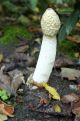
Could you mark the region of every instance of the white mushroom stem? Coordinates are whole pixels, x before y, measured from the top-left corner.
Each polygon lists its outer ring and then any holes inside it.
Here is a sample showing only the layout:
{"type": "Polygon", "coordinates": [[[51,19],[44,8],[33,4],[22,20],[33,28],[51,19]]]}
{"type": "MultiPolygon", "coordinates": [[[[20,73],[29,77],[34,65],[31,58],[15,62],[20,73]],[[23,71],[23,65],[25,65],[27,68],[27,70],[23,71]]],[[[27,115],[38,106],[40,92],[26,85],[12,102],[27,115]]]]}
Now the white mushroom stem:
{"type": "Polygon", "coordinates": [[[43,34],[43,38],[40,52],[38,60],[35,71],[33,75],[33,78],[34,82],[40,83],[44,82],[48,82],[50,75],[52,71],[52,67],[53,68],[56,55],[56,49],[57,43],[56,34],[57,34],[60,27],[60,20],[58,16],[54,10],[50,8],[48,8],[43,15],[41,21],[41,26],[43,34]]]}
{"type": "Polygon", "coordinates": [[[48,80],[52,71],[52,67],[53,68],[56,55],[56,44],[57,46],[56,36],[55,36],[52,38],[44,35],[43,38],[40,52],[38,60],[35,71],[33,75],[33,80],[38,83],[44,82],[48,82],[48,80]]]}

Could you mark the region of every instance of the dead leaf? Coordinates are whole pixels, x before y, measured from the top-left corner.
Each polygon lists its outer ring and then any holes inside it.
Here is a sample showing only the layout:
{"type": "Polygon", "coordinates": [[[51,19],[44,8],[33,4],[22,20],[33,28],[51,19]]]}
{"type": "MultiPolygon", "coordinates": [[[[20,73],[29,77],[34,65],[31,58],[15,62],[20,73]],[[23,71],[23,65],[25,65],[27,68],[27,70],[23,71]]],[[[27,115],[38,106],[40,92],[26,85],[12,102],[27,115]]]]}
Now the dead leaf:
{"type": "Polygon", "coordinates": [[[41,29],[40,28],[30,27],[28,28],[29,32],[41,32],[41,29]]]}
{"type": "Polygon", "coordinates": [[[44,83],[41,83],[45,89],[49,92],[50,95],[51,93],[51,96],[53,99],[60,100],[60,96],[56,89],[55,88],[50,86],[46,83],[42,82],[44,83]]]}
{"type": "Polygon", "coordinates": [[[61,108],[57,103],[56,106],[55,104],[53,108],[55,112],[60,113],[61,112],[61,108]]]}
{"type": "Polygon", "coordinates": [[[45,88],[49,93],[53,99],[60,100],[60,96],[56,89],[55,88],[50,86],[46,83],[45,82],[41,83],[37,83],[32,80],[32,78],[33,74],[31,74],[27,81],[26,85],[27,83],[27,87],[28,85],[31,89],[34,85],[36,89],[37,87],[40,88],[45,88]]]}
{"type": "Polygon", "coordinates": [[[76,25],[76,26],[80,28],[80,23],[79,21],[76,25]]]}
{"type": "Polygon", "coordinates": [[[11,82],[10,81],[11,79],[9,75],[8,74],[4,74],[3,71],[5,67],[6,66],[2,66],[0,70],[0,81],[6,85],[10,85],[11,82]]]}
{"type": "Polygon", "coordinates": [[[57,68],[59,68],[63,66],[72,65],[73,64],[72,60],[69,59],[65,57],[61,56],[60,57],[56,59],[54,66],[57,68]]]}
{"type": "Polygon", "coordinates": [[[11,85],[11,79],[9,75],[3,73],[3,71],[5,67],[6,66],[2,66],[0,70],[0,89],[3,89],[9,92],[11,92],[10,83],[11,85]]]}
{"type": "Polygon", "coordinates": [[[32,52],[31,55],[33,56],[37,53],[39,52],[39,48],[35,47],[32,52]]]}
{"type": "Polygon", "coordinates": [[[9,119],[8,118],[6,115],[2,114],[0,114],[0,121],[4,121],[9,119]]]}
{"type": "Polygon", "coordinates": [[[0,5],[0,13],[4,12],[3,11],[3,7],[4,6],[0,5]]]}
{"type": "Polygon", "coordinates": [[[67,39],[77,44],[79,44],[80,42],[80,36],[78,35],[75,35],[71,36],[67,36],[67,39]]]}
{"type": "Polygon", "coordinates": [[[41,96],[40,103],[41,104],[47,104],[48,102],[48,101],[46,98],[42,98],[41,96]]]}
{"type": "Polygon", "coordinates": [[[14,106],[13,108],[12,106],[7,104],[0,100],[0,113],[6,115],[10,117],[13,117],[14,110],[14,106]]]}
{"type": "Polygon", "coordinates": [[[25,83],[24,77],[22,72],[16,69],[10,72],[9,73],[12,78],[11,88],[12,92],[12,94],[14,94],[15,95],[17,90],[22,83],[25,83]]]}
{"type": "Polygon", "coordinates": [[[63,78],[67,78],[69,80],[75,80],[79,78],[80,76],[80,71],[75,69],[67,68],[61,68],[61,77],[63,78]]]}
{"type": "Polygon", "coordinates": [[[0,89],[3,89],[7,91],[7,93],[8,91],[10,95],[11,94],[16,95],[16,92],[19,87],[22,83],[25,83],[23,73],[20,71],[16,69],[12,71],[9,72],[8,75],[3,73],[4,68],[2,67],[0,71],[0,89]]]}
{"type": "Polygon", "coordinates": [[[35,21],[40,21],[41,16],[39,15],[30,15],[29,18],[35,21]]]}
{"type": "Polygon", "coordinates": [[[1,63],[4,57],[2,56],[4,55],[0,53],[0,61],[1,63]]]}
{"type": "Polygon", "coordinates": [[[78,52],[77,52],[74,54],[76,58],[80,58],[80,53],[78,52]]]}
{"type": "Polygon", "coordinates": [[[64,95],[61,99],[61,101],[64,103],[69,103],[78,101],[80,99],[79,96],[73,93],[66,95],[64,95]]]}
{"type": "Polygon", "coordinates": [[[27,56],[27,62],[26,62],[28,67],[30,67],[34,65],[35,65],[36,61],[36,59],[35,58],[31,56],[27,56]]]}
{"type": "Polygon", "coordinates": [[[27,45],[22,45],[24,46],[17,47],[15,51],[19,53],[23,53],[30,47],[27,45]]]}
{"type": "Polygon", "coordinates": [[[77,116],[75,117],[80,117],[80,100],[74,103],[72,103],[72,112],[77,116]]]}

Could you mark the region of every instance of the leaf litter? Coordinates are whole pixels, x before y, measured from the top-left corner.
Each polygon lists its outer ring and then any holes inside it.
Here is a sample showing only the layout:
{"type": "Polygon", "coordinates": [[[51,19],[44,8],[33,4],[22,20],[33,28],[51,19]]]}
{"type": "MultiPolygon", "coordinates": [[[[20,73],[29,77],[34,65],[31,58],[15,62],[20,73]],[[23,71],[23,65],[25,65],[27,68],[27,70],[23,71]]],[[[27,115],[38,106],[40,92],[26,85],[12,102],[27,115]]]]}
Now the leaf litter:
{"type": "Polygon", "coordinates": [[[61,68],[61,77],[63,78],[67,78],[69,80],[76,80],[80,78],[80,71],[75,69],[67,68],[61,68]]]}
{"type": "MultiPolygon", "coordinates": [[[[10,97],[12,95],[16,96],[16,99],[14,96],[13,101],[15,98],[16,103],[19,104],[21,103],[27,105],[26,108],[26,110],[33,110],[33,112],[40,112],[45,113],[51,115],[71,116],[72,116],[72,112],[77,116],[79,116],[78,110],[79,112],[79,105],[77,108],[77,104],[80,98],[78,94],[67,92],[63,94],[61,94],[62,87],[58,87],[61,85],[54,86],[56,85],[55,79],[57,80],[58,77],[58,83],[59,82],[60,82],[62,78],[68,78],[66,79],[71,80],[77,80],[80,76],[80,71],[76,69],[68,68],[63,68],[62,66],[72,65],[74,64],[73,62],[69,60],[65,61],[66,59],[62,62],[63,58],[62,58],[56,62],[57,66],[54,67],[56,68],[58,66],[60,69],[61,67],[61,73],[58,73],[59,76],[57,77],[56,76],[51,75],[52,79],[50,78],[51,83],[49,84],[43,84],[44,89],[39,87],[42,85],[36,85],[40,88],[38,90],[34,91],[29,90],[27,86],[25,84],[25,80],[27,80],[28,76],[35,70],[30,68],[34,68],[34,66],[36,62],[36,58],[34,58],[34,55],[33,50],[35,50],[35,48],[33,48],[31,55],[29,53],[28,55],[24,52],[32,51],[28,49],[30,48],[26,48],[23,43],[22,45],[19,46],[13,54],[6,58],[2,58],[1,60],[0,79],[0,88],[3,92],[5,88],[5,90],[9,93],[10,93],[10,97]],[[22,84],[24,84],[25,88],[22,87],[22,84]],[[29,105],[30,104],[33,106],[29,107],[29,105]],[[18,88],[19,90],[19,92],[21,93],[18,93],[18,88]],[[59,61],[60,62],[59,65],[58,64],[59,61]],[[21,92],[20,89],[22,90],[21,92]],[[22,51],[21,49],[22,47],[22,51]],[[25,93],[24,91],[25,89],[25,93]],[[54,84],[51,84],[52,83],[54,84]],[[21,84],[21,87],[20,86],[21,84]]],[[[37,42],[37,52],[39,52],[39,45],[37,42]]],[[[6,115],[4,114],[5,116],[3,116],[5,121],[7,119],[6,115]]],[[[64,88],[64,86],[65,80],[63,79],[63,83],[62,84],[64,88]]],[[[73,82],[66,82],[69,84],[68,86],[73,82]]],[[[53,69],[54,75],[55,73],[55,71],[53,69]]],[[[1,104],[2,107],[1,108],[4,106],[1,104]]],[[[7,99],[11,100],[10,98],[7,99]]],[[[30,115],[32,115],[31,112],[30,115]]],[[[66,91],[66,88],[65,89],[66,91]]],[[[4,105],[4,102],[3,103],[4,105]]],[[[15,121],[15,118],[14,119],[15,121]]]]}

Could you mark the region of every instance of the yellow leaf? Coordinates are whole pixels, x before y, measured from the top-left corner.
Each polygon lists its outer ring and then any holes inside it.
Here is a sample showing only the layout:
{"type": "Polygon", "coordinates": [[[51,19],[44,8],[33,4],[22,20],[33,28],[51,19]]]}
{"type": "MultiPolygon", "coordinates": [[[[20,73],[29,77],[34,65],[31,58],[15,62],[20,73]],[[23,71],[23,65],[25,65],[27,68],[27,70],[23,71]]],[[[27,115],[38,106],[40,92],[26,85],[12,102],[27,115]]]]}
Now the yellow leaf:
{"type": "Polygon", "coordinates": [[[7,120],[7,116],[3,114],[0,114],[0,121],[4,121],[7,120]]]}
{"type": "Polygon", "coordinates": [[[60,100],[60,96],[56,89],[50,86],[46,83],[42,83],[43,87],[49,92],[50,95],[51,93],[51,96],[53,99],[60,100]]]}
{"type": "Polygon", "coordinates": [[[2,62],[3,58],[3,54],[0,54],[0,62],[2,62]]]}
{"type": "Polygon", "coordinates": [[[3,121],[1,118],[0,121],[3,121]]]}
{"type": "Polygon", "coordinates": [[[59,113],[60,111],[61,113],[61,107],[60,106],[56,104],[54,107],[54,111],[59,113]]]}

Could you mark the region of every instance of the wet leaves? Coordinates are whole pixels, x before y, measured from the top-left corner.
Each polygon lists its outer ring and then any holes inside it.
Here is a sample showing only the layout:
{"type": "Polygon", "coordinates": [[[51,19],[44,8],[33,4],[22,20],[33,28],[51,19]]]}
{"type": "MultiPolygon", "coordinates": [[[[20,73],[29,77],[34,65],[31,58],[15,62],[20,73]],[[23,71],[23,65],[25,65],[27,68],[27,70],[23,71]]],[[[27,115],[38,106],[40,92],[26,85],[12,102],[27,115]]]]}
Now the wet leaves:
{"type": "Polygon", "coordinates": [[[64,104],[65,103],[77,102],[80,98],[79,96],[73,93],[65,95],[61,98],[61,100],[64,104]]]}
{"type": "Polygon", "coordinates": [[[0,62],[2,62],[3,58],[4,58],[2,53],[1,55],[0,53],[0,62]]]}
{"type": "MultiPolygon", "coordinates": [[[[77,80],[80,76],[79,70],[68,68],[62,68],[69,66],[74,65],[74,63],[72,60],[68,59],[67,58],[60,55],[59,58],[56,59],[55,64],[55,68],[61,68],[61,74],[60,76],[60,71],[59,69],[59,74],[57,70],[56,69],[57,73],[56,78],[55,80],[55,74],[52,78],[54,81],[52,81],[52,79],[50,84],[38,84],[34,83],[32,86],[38,87],[38,89],[33,91],[34,90],[29,90],[29,89],[26,85],[22,85],[21,88],[19,88],[22,83],[24,83],[24,76],[27,81],[28,76],[32,73],[33,73],[35,68],[34,69],[37,60],[36,55],[38,55],[40,49],[41,41],[41,40],[38,36],[33,42],[32,40],[26,41],[25,41],[26,39],[22,37],[18,36],[17,35],[17,39],[20,41],[15,48],[14,53],[6,57],[8,58],[4,58],[1,60],[1,64],[6,66],[5,67],[4,69],[1,69],[0,76],[0,87],[3,87],[0,89],[4,89],[8,90],[11,94],[16,96],[16,99],[14,96],[12,100],[14,99],[16,104],[19,106],[20,103],[25,106],[23,110],[25,109],[26,110],[30,108],[31,109],[35,112],[38,111],[39,112],[45,113],[49,115],[71,116],[72,112],[77,116],[79,116],[78,112],[79,110],[79,104],[77,107],[77,102],[79,101],[79,97],[77,94],[73,93],[67,93],[67,90],[64,96],[60,96],[62,95],[63,88],[65,88],[64,83],[63,83],[61,87],[56,86],[55,81],[58,77],[67,78],[69,80],[77,80]],[[37,96],[34,95],[36,94],[37,96]],[[58,89],[58,93],[57,91],[58,89]],[[49,96],[50,94],[50,98],[49,96]],[[26,88],[28,89],[25,89],[26,88]]],[[[36,34],[37,32],[40,33],[41,33],[41,29],[40,28],[32,27],[30,28],[29,26],[29,31],[36,34]]],[[[6,98],[3,96],[2,100],[4,100],[6,98]]],[[[61,80],[61,79],[62,78],[59,78],[59,84],[61,80]]],[[[74,82],[72,81],[68,81],[68,83],[74,82]]],[[[17,111],[15,109],[16,114],[15,115],[17,114],[17,111]]],[[[19,108],[18,106],[17,110],[19,108]]],[[[33,83],[32,81],[31,83],[33,83]]],[[[67,84],[66,86],[68,86],[67,84]]],[[[42,34],[41,35],[42,37],[42,34]]]]}
{"type": "Polygon", "coordinates": [[[30,47],[28,45],[24,45],[22,46],[21,46],[17,48],[16,49],[15,51],[19,53],[23,53],[27,51],[26,50],[30,47]]]}
{"type": "MultiPolygon", "coordinates": [[[[23,82],[24,84],[24,77],[21,71],[17,70],[14,70],[8,73],[9,74],[4,74],[3,72],[3,68],[2,70],[3,66],[0,71],[0,89],[5,90],[11,95],[11,94],[16,95],[16,92],[19,87],[23,82]]],[[[3,97],[7,95],[2,95],[3,100],[5,98],[7,97],[3,97]]]]}
{"type": "Polygon", "coordinates": [[[64,78],[68,79],[69,80],[75,80],[79,78],[80,76],[80,71],[75,69],[67,68],[61,68],[61,77],[64,78]]]}
{"type": "MultiPolygon", "coordinates": [[[[0,100],[0,114],[4,114],[1,116],[5,115],[5,116],[13,117],[14,115],[13,116],[14,111],[14,107],[5,103],[4,102],[0,100]]],[[[4,116],[4,118],[5,118],[5,117],[4,116]]],[[[6,117],[6,118],[7,118],[8,117],[6,117]]]]}
{"type": "Polygon", "coordinates": [[[41,96],[40,103],[41,104],[47,104],[48,102],[48,101],[46,98],[42,98],[41,96]]]}
{"type": "Polygon", "coordinates": [[[56,100],[60,100],[60,96],[56,89],[53,87],[52,87],[48,84],[44,82],[43,83],[39,83],[39,84],[35,82],[33,80],[31,81],[32,85],[33,85],[39,88],[45,88],[46,92],[47,90],[51,96],[51,98],[55,99],[56,100]]]}
{"type": "Polygon", "coordinates": [[[73,102],[72,108],[72,112],[78,117],[80,117],[80,100],[78,101],[74,103],[73,102]]]}
{"type": "Polygon", "coordinates": [[[61,111],[61,107],[60,106],[56,104],[53,108],[55,112],[60,113],[61,111]]]}
{"type": "Polygon", "coordinates": [[[55,88],[50,86],[46,83],[42,83],[43,87],[47,90],[53,99],[60,100],[60,96],[56,89],[55,88]]]}
{"type": "Polygon", "coordinates": [[[0,121],[3,121],[8,120],[7,116],[3,114],[0,114],[0,121]]]}
{"type": "Polygon", "coordinates": [[[74,64],[72,60],[69,59],[62,56],[61,56],[57,58],[55,62],[54,67],[59,68],[66,66],[73,65],[74,64]]]}
{"type": "Polygon", "coordinates": [[[80,36],[78,35],[74,35],[72,36],[67,36],[67,39],[77,44],[80,44],[80,36]]]}

